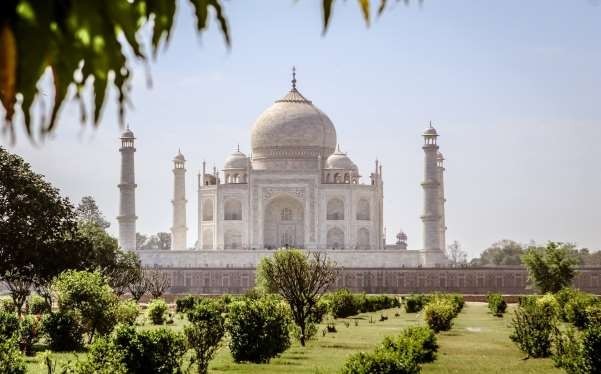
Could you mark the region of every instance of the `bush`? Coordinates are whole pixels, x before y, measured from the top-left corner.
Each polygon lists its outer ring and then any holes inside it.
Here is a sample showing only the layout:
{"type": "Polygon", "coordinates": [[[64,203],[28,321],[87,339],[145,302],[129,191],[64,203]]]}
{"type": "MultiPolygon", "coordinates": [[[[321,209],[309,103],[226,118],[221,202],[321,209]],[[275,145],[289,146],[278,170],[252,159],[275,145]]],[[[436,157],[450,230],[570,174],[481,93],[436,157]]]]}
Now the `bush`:
{"type": "Polygon", "coordinates": [[[0,312],[15,313],[16,309],[13,301],[9,298],[2,298],[4,299],[0,299],[0,312]]]}
{"type": "Polygon", "coordinates": [[[597,324],[586,329],[583,334],[582,339],[582,353],[584,366],[588,373],[601,373],[601,325],[597,324]]]}
{"type": "Polygon", "coordinates": [[[128,373],[126,365],[124,363],[124,358],[123,354],[113,342],[108,337],[103,337],[98,339],[91,345],[85,360],[80,361],[76,363],[74,368],[68,368],[75,374],[126,374],[128,373]]]}
{"type": "Polygon", "coordinates": [[[341,372],[343,374],[370,374],[374,373],[383,374],[416,374],[420,372],[420,368],[416,361],[409,356],[398,356],[396,353],[384,350],[379,350],[373,353],[366,353],[362,352],[352,355],[346,362],[341,372]]]}
{"type": "Polygon", "coordinates": [[[414,294],[404,298],[404,306],[406,313],[417,313],[421,311],[427,302],[427,296],[420,294],[414,294]]]}
{"type": "Polygon", "coordinates": [[[69,312],[60,312],[47,314],[43,320],[42,328],[47,337],[50,348],[54,351],[65,351],[80,350],[83,346],[83,330],[77,319],[69,312]]]}
{"type": "Polygon", "coordinates": [[[43,297],[34,294],[30,296],[27,302],[27,306],[30,314],[34,314],[38,315],[50,313],[51,312],[51,308],[43,297]]]}
{"type": "Polygon", "coordinates": [[[488,307],[492,314],[498,317],[502,317],[505,312],[507,308],[507,304],[500,293],[489,293],[487,296],[488,307]]]}
{"type": "Polygon", "coordinates": [[[19,320],[16,315],[12,312],[0,311],[0,340],[6,340],[10,339],[16,335],[19,331],[19,320]]]}
{"type": "Polygon", "coordinates": [[[586,317],[585,318],[586,322],[585,323],[586,327],[601,326],[601,304],[597,304],[586,307],[585,313],[586,317]]]}
{"type": "Polygon", "coordinates": [[[34,356],[33,345],[38,341],[41,334],[41,323],[38,317],[30,316],[26,316],[20,321],[19,334],[19,345],[20,349],[25,355],[30,356],[34,356]]]}
{"type": "Polygon", "coordinates": [[[96,332],[105,335],[111,332],[116,323],[115,316],[115,307],[118,303],[118,299],[115,295],[104,276],[98,271],[93,272],[68,270],[59,275],[52,283],[52,288],[57,294],[59,309],[66,311],[71,311],[76,312],[81,319],[81,323],[85,330],[89,335],[89,342],[90,344],[96,332]]]}
{"type": "Polygon", "coordinates": [[[135,301],[131,300],[121,301],[116,305],[115,310],[115,318],[117,322],[127,325],[134,325],[137,319],[140,314],[140,310],[138,305],[135,301]]]}
{"type": "Polygon", "coordinates": [[[328,301],[331,313],[334,318],[343,318],[351,316],[358,314],[360,310],[360,306],[359,301],[349,290],[345,289],[340,289],[333,293],[324,296],[328,301]]]}
{"type": "Polygon", "coordinates": [[[224,304],[220,302],[207,300],[198,304],[189,312],[188,317],[191,324],[185,328],[185,334],[189,345],[194,351],[195,357],[195,361],[198,367],[197,373],[202,374],[208,373],[208,366],[210,361],[219,347],[221,341],[225,333],[224,304]]]}
{"type": "Polygon", "coordinates": [[[196,297],[191,295],[189,295],[184,297],[176,299],[176,313],[186,313],[190,311],[194,308],[196,304],[199,300],[200,299],[196,297]]]}
{"type": "Polygon", "coordinates": [[[441,296],[446,298],[452,303],[455,315],[459,314],[462,310],[464,308],[465,302],[464,296],[460,294],[445,294],[441,296]]]}
{"type": "Polygon", "coordinates": [[[596,301],[593,296],[582,292],[575,292],[570,300],[565,303],[564,308],[563,314],[565,317],[565,321],[574,324],[574,326],[580,329],[586,328],[587,320],[587,308],[594,305],[596,301]]]}
{"type": "Polygon", "coordinates": [[[435,360],[436,352],[438,349],[437,339],[434,331],[427,327],[420,327],[416,326],[405,329],[398,337],[394,338],[386,337],[380,348],[394,352],[399,356],[410,355],[419,363],[433,362],[435,360]]]}
{"type": "Polygon", "coordinates": [[[565,308],[566,304],[576,296],[579,291],[569,287],[565,287],[554,294],[555,297],[558,302],[560,310],[560,316],[559,316],[562,321],[567,322],[567,318],[565,314],[565,308]]]}
{"type": "Polygon", "coordinates": [[[539,309],[550,319],[554,320],[558,318],[560,314],[560,310],[559,303],[552,293],[548,293],[536,299],[535,308],[539,309]]]}
{"type": "Polygon", "coordinates": [[[361,312],[373,312],[396,307],[400,307],[400,303],[397,298],[385,295],[374,295],[370,296],[365,296],[361,299],[362,303],[360,306],[361,312]]]}
{"type": "Polygon", "coordinates": [[[521,307],[525,307],[530,306],[535,304],[539,297],[540,296],[532,295],[527,295],[525,296],[520,296],[518,299],[518,306],[521,307]]]}
{"type": "Polygon", "coordinates": [[[582,343],[575,334],[573,327],[570,327],[565,333],[561,333],[558,329],[554,338],[554,351],[552,357],[556,367],[564,369],[567,373],[574,374],[578,374],[582,373],[581,369],[583,368],[582,355],[582,343]]]}
{"type": "Polygon", "coordinates": [[[542,302],[536,301],[535,303],[520,307],[514,312],[514,316],[512,320],[513,332],[510,337],[518,346],[523,352],[527,353],[529,357],[549,357],[551,348],[553,335],[557,329],[556,323],[557,317],[552,302],[548,299],[542,302]]]}
{"type": "Polygon", "coordinates": [[[248,299],[234,302],[229,305],[229,318],[227,326],[227,330],[231,338],[229,346],[235,361],[240,362],[266,363],[290,347],[289,333],[291,322],[288,306],[284,303],[271,297],[256,300],[248,299]]]}
{"type": "Polygon", "coordinates": [[[138,332],[133,326],[118,325],[111,335],[111,342],[123,356],[123,362],[127,369],[127,373],[137,374],[154,373],[172,373],[179,372],[182,359],[186,351],[185,340],[182,335],[163,328],[138,332]]]}
{"type": "Polygon", "coordinates": [[[429,327],[437,333],[441,331],[446,331],[451,329],[452,325],[452,321],[456,314],[456,307],[450,300],[443,298],[435,298],[424,307],[424,317],[429,327]]]}
{"type": "Polygon", "coordinates": [[[165,301],[161,299],[156,299],[151,302],[148,306],[147,314],[152,323],[156,325],[162,325],[165,321],[164,316],[168,309],[168,307],[165,301]]]}
{"type": "Polygon", "coordinates": [[[7,374],[25,374],[26,370],[25,361],[21,353],[17,348],[17,343],[15,337],[8,339],[0,339],[0,373],[7,374]]]}

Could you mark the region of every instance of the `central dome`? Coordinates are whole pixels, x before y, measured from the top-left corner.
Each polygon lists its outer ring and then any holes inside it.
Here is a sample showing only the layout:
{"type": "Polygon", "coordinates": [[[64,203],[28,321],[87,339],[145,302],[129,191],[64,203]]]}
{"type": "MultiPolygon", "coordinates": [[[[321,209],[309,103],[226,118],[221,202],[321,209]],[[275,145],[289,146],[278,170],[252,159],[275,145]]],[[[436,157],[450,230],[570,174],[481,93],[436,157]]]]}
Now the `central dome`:
{"type": "Polygon", "coordinates": [[[261,114],[253,126],[251,137],[253,167],[257,169],[317,169],[318,165],[317,161],[321,155],[323,161],[334,152],[337,142],[335,127],[328,117],[301,94],[296,88],[296,80],[293,78],[293,86],[290,92],[284,97],[277,101],[261,114]]]}

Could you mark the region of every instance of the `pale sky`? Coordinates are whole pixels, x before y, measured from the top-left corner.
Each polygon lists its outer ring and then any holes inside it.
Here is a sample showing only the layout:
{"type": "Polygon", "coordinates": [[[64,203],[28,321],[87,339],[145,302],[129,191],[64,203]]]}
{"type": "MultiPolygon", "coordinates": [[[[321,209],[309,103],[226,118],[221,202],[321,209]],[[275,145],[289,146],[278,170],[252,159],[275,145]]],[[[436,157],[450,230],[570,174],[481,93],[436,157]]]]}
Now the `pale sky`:
{"type": "MultiPolygon", "coordinates": [[[[180,147],[187,159],[187,176],[189,247],[197,240],[196,176],[203,160],[221,169],[226,156],[240,143],[242,152],[250,153],[250,128],[260,113],[289,90],[291,65],[296,65],[299,90],[330,117],[336,127],[340,145],[358,165],[363,176],[369,176],[376,156],[384,164],[385,218],[389,243],[401,227],[409,236],[409,249],[421,249],[421,227],[423,160],[421,133],[431,119],[441,135],[439,143],[446,158],[447,242],[458,240],[472,257],[497,240],[508,238],[522,242],[569,241],[588,248],[601,249],[601,2],[593,0],[522,0],[472,1],[425,0],[423,6],[396,4],[366,29],[355,1],[337,2],[330,29],[324,38],[321,34],[320,0],[225,1],[233,40],[232,50],[227,51],[215,23],[200,38],[194,33],[192,12],[186,1],[178,8],[176,28],[168,47],[150,67],[153,87],[146,86],[144,65],[135,65],[132,108],[126,117],[137,137],[136,167],[138,231],[146,234],[169,230],[171,224],[172,160],[180,147]]],[[[110,232],[117,233],[119,161],[119,127],[112,93],[99,129],[80,126],[77,104],[65,105],[56,133],[41,146],[33,146],[19,133],[16,146],[8,145],[8,138],[0,140],[13,152],[21,155],[74,202],[92,194],[111,223],[110,232]]]]}

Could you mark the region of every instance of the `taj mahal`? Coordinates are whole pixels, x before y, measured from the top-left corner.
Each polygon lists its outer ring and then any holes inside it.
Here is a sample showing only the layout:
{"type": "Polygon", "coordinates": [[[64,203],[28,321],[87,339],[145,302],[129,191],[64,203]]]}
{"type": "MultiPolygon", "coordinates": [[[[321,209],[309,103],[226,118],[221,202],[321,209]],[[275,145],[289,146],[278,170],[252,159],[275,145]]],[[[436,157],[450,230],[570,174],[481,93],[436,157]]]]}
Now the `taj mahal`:
{"type": "MultiPolygon", "coordinates": [[[[421,248],[407,249],[407,235],[400,231],[395,244],[386,243],[383,216],[383,202],[384,186],[382,165],[376,160],[373,168],[365,177],[340,144],[334,124],[327,115],[300,93],[294,68],[290,91],[264,111],[255,121],[251,131],[251,151],[248,156],[238,148],[226,158],[222,169],[208,169],[204,161],[197,176],[198,238],[188,238],[186,175],[186,159],[180,151],[173,160],[173,185],[172,250],[144,250],[138,252],[144,265],[168,268],[206,268],[217,269],[254,268],[262,257],[271,255],[276,248],[291,247],[324,252],[341,267],[362,268],[436,267],[446,265],[444,172],[443,157],[439,150],[437,130],[430,124],[423,133],[424,170],[423,191],[423,242],[421,248]]],[[[121,136],[121,166],[119,230],[120,247],[136,251],[135,173],[134,162],[134,133],[128,128],[121,136]]]]}

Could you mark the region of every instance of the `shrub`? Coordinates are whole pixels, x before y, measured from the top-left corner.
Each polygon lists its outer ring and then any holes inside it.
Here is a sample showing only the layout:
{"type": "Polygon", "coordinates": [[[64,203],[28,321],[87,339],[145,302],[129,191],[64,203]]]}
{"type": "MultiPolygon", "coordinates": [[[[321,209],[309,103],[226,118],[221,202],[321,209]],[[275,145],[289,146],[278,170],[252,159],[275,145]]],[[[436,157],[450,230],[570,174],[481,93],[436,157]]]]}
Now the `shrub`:
{"type": "Polygon", "coordinates": [[[43,297],[34,294],[30,296],[27,302],[28,309],[30,314],[35,314],[37,315],[50,313],[51,308],[43,297]]]}
{"type": "Polygon", "coordinates": [[[118,323],[129,325],[134,325],[137,319],[140,314],[140,310],[138,305],[135,301],[131,300],[121,301],[116,305],[115,310],[115,318],[118,323]]]}
{"type": "Polygon", "coordinates": [[[544,302],[537,302],[517,309],[512,320],[513,331],[510,337],[518,346],[524,352],[530,357],[549,357],[552,341],[552,337],[557,328],[556,325],[557,314],[554,314],[553,303],[548,300],[544,302]]]}
{"type": "Polygon", "coordinates": [[[559,303],[552,293],[548,293],[536,299],[535,307],[539,309],[550,319],[555,319],[559,317],[560,313],[559,303]]]}
{"type": "Polygon", "coordinates": [[[17,348],[16,338],[15,337],[8,339],[0,339],[0,373],[7,374],[25,374],[26,370],[25,361],[21,353],[17,348]]]}
{"type": "Polygon", "coordinates": [[[601,373],[601,325],[597,324],[586,329],[583,334],[582,339],[582,353],[584,366],[589,373],[601,373]]]}
{"type": "Polygon", "coordinates": [[[558,302],[560,310],[560,316],[559,316],[562,321],[567,322],[567,318],[565,314],[565,306],[571,299],[577,295],[578,291],[570,287],[564,287],[559,291],[554,294],[555,297],[558,302]]]}
{"type": "Polygon", "coordinates": [[[0,311],[0,340],[6,340],[10,339],[14,336],[19,332],[19,320],[14,312],[0,311]]]}
{"type": "Polygon", "coordinates": [[[448,299],[440,298],[436,298],[425,306],[424,311],[424,318],[430,328],[436,332],[451,330],[452,325],[452,321],[456,314],[454,305],[448,299]]]}
{"type": "Polygon", "coordinates": [[[147,314],[152,323],[156,325],[160,325],[164,323],[165,319],[165,314],[168,309],[168,307],[165,301],[161,299],[154,299],[148,306],[147,314]]]}
{"type": "Polygon", "coordinates": [[[404,306],[406,313],[417,313],[421,311],[426,303],[427,299],[425,295],[419,294],[414,294],[409,296],[405,297],[404,302],[404,306]]]}
{"type": "Polygon", "coordinates": [[[54,351],[67,351],[78,350],[83,347],[83,330],[77,319],[69,312],[60,312],[47,314],[43,320],[42,328],[47,337],[50,348],[54,351]]]}
{"type": "Polygon", "coordinates": [[[148,330],[137,332],[134,326],[118,325],[111,335],[111,340],[117,349],[123,356],[123,362],[127,369],[127,373],[137,374],[154,373],[170,373],[179,372],[182,359],[186,351],[185,340],[182,334],[176,333],[164,328],[160,328],[155,330],[148,330]]]}
{"type": "Polygon", "coordinates": [[[507,308],[507,304],[500,293],[491,293],[487,295],[488,307],[492,314],[498,317],[502,317],[505,312],[507,308]]]}
{"type": "Polygon", "coordinates": [[[442,296],[449,299],[448,300],[453,304],[453,307],[455,315],[456,315],[461,312],[464,307],[465,303],[465,300],[463,295],[459,294],[447,294],[442,296]]]}
{"type": "Polygon", "coordinates": [[[227,326],[227,330],[231,337],[229,347],[235,361],[240,362],[247,361],[255,363],[264,363],[288,349],[290,345],[289,331],[291,322],[288,308],[286,304],[271,297],[267,297],[257,300],[248,299],[234,302],[229,305],[229,318],[227,326]]]}
{"type": "Polygon", "coordinates": [[[325,296],[329,302],[330,312],[334,318],[343,318],[355,315],[359,313],[360,307],[359,301],[349,290],[345,289],[340,289],[333,293],[329,294],[325,296]]]}
{"type": "Polygon", "coordinates": [[[4,299],[0,299],[0,312],[14,313],[16,310],[14,303],[11,299],[7,298],[2,298],[4,299]]]}
{"type": "Polygon", "coordinates": [[[393,352],[383,350],[379,350],[373,353],[366,353],[362,352],[352,355],[346,362],[341,372],[343,374],[370,374],[374,373],[383,374],[416,374],[420,372],[420,368],[416,361],[409,356],[399,356],[393,352]]]}
{"type": "Polygon", "coordinates": [[[196,296],[189,295],[184,297],[176,299],[176,313],[186,313],[190,311],[194,308],[196,304],[199,300],[196,296]]]}
{"type": "Polygon", "coordinates": [[[577,337],[573,328],[571,326],[564,334],[557,330],[554,340],[554,351],[552,357],[556,367],[563,368],[567,373],[574,374],[581,374],[581,370],[584,366],[582,360],[582,342],[577,337]]]}
{"type": "Polygon", "coordinates": [[[214,301],[206,301],[198,304],[189,312],[188,317],[191,324],[184,329],[188,344],[194,351],[195,357],[195,361],[198,367],[197,373],[201,374],[206,374],[208,371],[208,366],[210,361],[219,347],[221,341],[225,333],[225,319],[223,315],[224,309],[223,303],[214,301]]]}
{"type": "Polygon", "coordinates": [[[41,333],[41,323],[38,317],[30,316],[26,316],[20,321],[19,334],[19,346],[21,350],[25,355],[30,356],[34,355],[33,348],[34,344],[38,341],[41,333]]]}
{"type": "Polygon", "coordinates": [[[586,308],[585,313],[586,317],[585,318],[586,322],[585,323],[586,327],[601,326],[601,304],[597,303],[597,304],[589,306],[586,308]]]}
{"type": "Polygon", "coordinates": [[[419,363],[425,363],[434,361],[438,346],[435,333],[429,327],[420,327],[416,326],[405,329],[400,335],[395,338],[388,337],[384,339],[380,349],[384,349],[394,352],[399,356],[410,355],[419,363]]]}
{"type": "Polygon", "coordinates": [[[581,292],[575,292],[570,300],[565,303],[564,308],[563,314],[565,317],[565,321],[574,324],[575,327],[582,329],[586,326],[587,322],[587,308],[595,304],[595,299],[591,295],[581,292]]]}
{"type": "Polygon", "coordinates": [[[127,367],[124,363],[124,358],[123,354],[113,342],[108,337],[103,337],[96,340],[90,347],[85,360],[80,361],[71,369],[74,374],[128,374],[127,367]]]}
{"type": "Polygon", "coordinates": [[[96,332],[104,335],[111,332],[116,323],[115,316],[115,307],[118,301],[107,281],[99,271],[91,272],[83,271],[67,270],[59,275],[52,283],[52,288],[57,293],[59,308],[64,311],[75,311],[81,318],[81,323],[85,330],[89,335],[90,344],[96,332]]]}
{"type": "Polygon", "coordinates": [[[397,298],[385,295],[380,295],[364,296],[363,294],[362,300],[362,304],[360,308],[362,312],[373,312],[396,307],[400,307],[400,303],[397,298]]]}
{"type": "Polygon", "coordinates": [[[527,295],[525,296],[520,296],[518,299],[518,306],[521,307],[525,307],[530,306],[535,304],[539,297],[540,296],[532,295],[527,295]]]}

